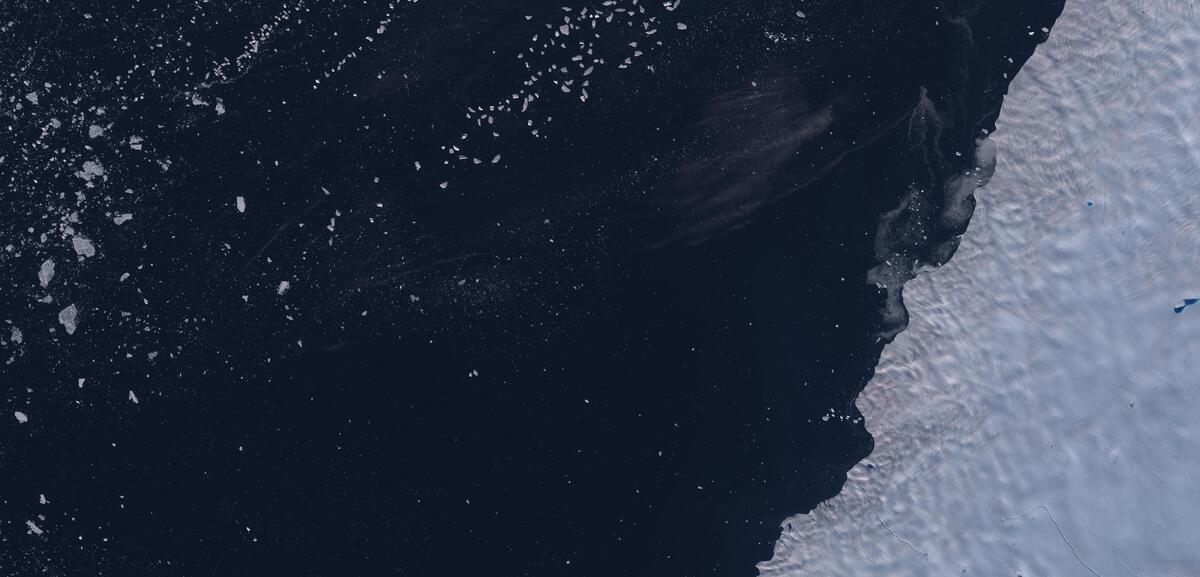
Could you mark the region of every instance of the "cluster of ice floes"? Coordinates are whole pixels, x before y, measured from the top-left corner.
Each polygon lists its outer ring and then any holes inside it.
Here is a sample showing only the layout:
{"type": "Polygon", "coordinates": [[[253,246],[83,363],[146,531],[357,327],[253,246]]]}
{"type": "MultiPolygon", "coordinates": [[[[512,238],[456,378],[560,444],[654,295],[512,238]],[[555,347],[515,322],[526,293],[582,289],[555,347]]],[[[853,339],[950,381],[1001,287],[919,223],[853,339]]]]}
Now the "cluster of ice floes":
{"type": "MultiPolygon", "coordinates": [[[[162,304],[171,291],[190,290],[187,286],[149,288],[152,275],[145,274],[166,251],[151,244],[162,240],[162,229],[147,229],[173,209],[162,190],[178,189],[168,127],[143,120],[147,109],[178,108],[177,123],[228,122],[237,103],[229,102],[227,88],[260,68],[274,66],[290,44],[313,41],[305,21],[315,10],[338,10],[301,0],[283,3],[266,22],[248,32],[239,52],[213,58],[210,48],[192,44],[189,26],[219,16],[208,2],[181,7],[171,16],[178,29],[106,62],[130,62],[119,71],[97,69],[68,82],[44,80],[50,73],[18,67],[0,81],[0,113],[8,132],[0,150],[5,222],[0,228],[0,270],[5,292],[0,347],[3,371],[32,371],[21,362],[35,356],[46,378],[64,383],[63,390],[77,394],[102,390],[107,406],[149,405],[162,392],[149,388],[150,365],[179,358],[202,323],[198,313],[184,313],[162,304]],[[176,339],[168,346],[156,341],[162,334],[176,339]]],[[[636,67],[654,73],[648,56],[673,35],[688,34],[688,25],[678,18],[680,1],[607,0],[582,8],[563,7],[554,17],[518,17],[512,26],[529,28],[529,45],[512,56],[514,65],[529,72],[524,81],[496,99],[466,108],[466,125],[446,138],[445,161],[424,169],[445,190],[458,166],[503,167],[502,132],[542,139],[552,116],[538,113],[538,104],[552,98],[583,106],[597,93],[597,79],[636,67]]],[[[300,314],[293,302],[310,285],[277,264],[265,246],[236,246],[236,238],[219,242],[227,256],[240,248],[265,270],[228,294],[231,308],[261,301],[290,323],[300,314]]],[[[402,19],[405,0],[372,7],[360,30],[328,33],[354,36],[345,52],[312,64],[313,89],[324,89],[402,19]]],[[[46,407],[48,390],[13,386],[5,400],[12,426],[27,434],[49,426],[46,407]]],[[[250,190],[235,190],[213,197],[214,213],[248,228],[255,212],[273,210],[250,190]]],[[[320,225],[300,230],[329,243],[348,226],[341,209],[322,204],[320,225]]],[[[147,41],[135,26],[113,25],[119,37],[113,41],[130,46],[147,41]]],[[[52,522],[37,514],[25,522],[30,536],[43,537],[52,533],[52,522]]],[[[439,151],[413,151],[413,158],[400,161],[421,172],[421,162],[439,151]]],[[[482,291],[480,279],[454,278],[457,287],[482,291]]],[[[25,22],[0,22],[0,35],[26,26],[25,22]]],[[[304,342],[295,336],[267,335],[301,348],[304,342]]],[[[176,377],[189,368],[178,366],[155,373],[176,377]]],[[[407,292],[406,305],[423,306],[420,295],[407,292]]],[[[327,198],[334,193],[316,183],[311,188],[327,198]]],[[[21,55],[0,52],[10,65],[21,55]]]]}
{"type": "Polygon", "coordinates": [[[652,51],[663,46],[665,35],[687,31],[687,24],[674,16],[682,0],[665,1],[660,5],[633,0],[606,0],[598,6],[562,7],[560,16],[540,23],[530,36],[527,46],[513,56],[528,74],[519,86],[495,101],[467,107],[464,114],[471,126],[454,141],[442,147],[448,158],[446,163],[495,164],[501,161],[501,153],[483,153],[479,150],[496,150],[499,146],[495,141],[507,132],[525,134],[533,138],[545,138],[543,131],[554,120],[552,115],[537,114],[537,103],[550,98],[571,99],[585,105],[591,96],[592,83],[602,70],[625,70],[639,65],[653,74],[655,65],[644,60],[652,51]],[[485,140],[484,144],[473,144],[472,135],[485,140]]]}

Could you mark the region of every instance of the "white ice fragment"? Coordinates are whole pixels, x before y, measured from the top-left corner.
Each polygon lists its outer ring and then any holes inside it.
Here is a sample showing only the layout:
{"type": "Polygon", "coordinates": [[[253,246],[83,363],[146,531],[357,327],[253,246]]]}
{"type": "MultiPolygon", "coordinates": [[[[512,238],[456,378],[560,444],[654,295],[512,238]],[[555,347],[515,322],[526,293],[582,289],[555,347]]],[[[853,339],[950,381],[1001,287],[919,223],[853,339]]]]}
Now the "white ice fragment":
{"type": "Polygon", "coordinates": [[[97,125],[90,125],[88,131],[88,136],[93,139],[103,135],[104,133],[104,129],[97,125]]]}
{"type": "Polygon", "coordinates": [[[133,215],[129,213],[122,213],[124,214],[119,214],[114,217],[113,221],[116,225],[120,225],[132,219],[133,215]]]}
{"type": "Polygon", "coordinates": [[[42,535],[43,531],[38,525],[31,520],[27,520],[26,523],[29,531],[36,535],[42,535]]]}
{"type": "Polygon", "coordinates": [[[129,145],[131,149],[136,150],[142,150],[142,146],[143,138],[136,135],[134,135],[129,137],[129,145]]]}
{"type": "Polygon", "coordinates": [[[678,23],[677,24],[677,29],[680,30],[686,30],[688,26],[684,23],[680,22],[678,23]]]}
{"type": "Polygon", "coordinates": [[[501,154],[497,154],[492,158],[491,163],[495,164],[499,162],[501,158],[501,154]]]}
{"type": "Polygon", "coordinates": [[[39,504],[44,505],[48,504],[48,500],[46,498],[44,494],[40,494],[39,497],[39,504]]]}
{"type": "Polygon", "coordinates": [[[10,336],[10,340],[15,344],[21,344],[23,341],[23,334],[18,327],[12,327],[10,336]]]}
{"type": "Polygon", "coordinates": [[[34,91],[26,94],[25,97],[26,99],[33,104],[37,106],[39,98],[38,92],[34,91]]]}
{"type": "Polygon", "coordinates": [[[20,411],[14,411],[14,415],[17,421],[22,424],[28,422],[28,416],[24,413],[20,411]]]}
{"type": "Polygon", "coordinates": [[[53,259],[46,259],[41,265],[38,274],[39,283],[43,288],[48,286],[55,274],[55,263],[53,259]]]}
{"type": "Polygon", "coordinates": [[[290,282],[286,280],[282,280],[279,284],[277,288],[277,294],[282,295],[290,289],[290,282]]]}
{"type": "Polygon", "coordinates": [[[82,170],[76,172],[74,175],[90,183],[95,177],[104,175],[105,171],[103,167],[98,161],[88,160],[83,163],[82,170]]]}
{"type": "Polygon", "coordinates": [[[69,336],[74,333],[77,327],[77,320],[78,310],[75,304],[71,304],[61,310],[58,314],[58,320],[64,327],[69,336]]]}
{"type": "Polygon", "coordinates": [[[218,101],[215,106],[215,110],[218,115],[222,115],[224,114],[226,110],[221,101],[218,101]]]}
{"type": "Polygon", "coordinates": [[[243,196],[236,196],[236,207],[239,213],[244,213],[246,208],[245,200],[243,196]]]}
{"type": "Polygon", "coordinates": [[[448,187],[449,182],[448,181],[444,181],[439,184],[439,186],[440,188],[445,189],[448,187]]]}
{"type": "Polygon", "coordinates": [[[806,14],[802,11],[797,10],[799,11],[796,12],[796,16],[800,18],[806,18],[806,14]]]}
{"type": "Polygon", "coordinates": [[[135,393],[131,390],[130,389],[128,396],[128,400],[132,401],[134,404],[138,404],[139,402],[137,397],[135,393]]]}
{"type": "Polygon", "coordinates": [[[88,257],[95,256],[96,251],[94,245],[91,240],[81,235],[78,234],[72,237],[72,246],[77,255],[88,257]]]}

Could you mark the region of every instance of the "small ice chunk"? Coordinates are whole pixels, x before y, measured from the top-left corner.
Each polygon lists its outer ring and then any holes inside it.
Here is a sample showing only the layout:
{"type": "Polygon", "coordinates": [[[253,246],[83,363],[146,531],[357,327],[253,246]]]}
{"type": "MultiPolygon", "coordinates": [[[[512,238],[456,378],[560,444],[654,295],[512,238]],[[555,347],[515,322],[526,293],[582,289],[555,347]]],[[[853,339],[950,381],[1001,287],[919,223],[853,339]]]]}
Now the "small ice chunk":
{"type": "Polygon", "coordinates": [[[806,14],[802,11],[797,10],[799,11],[796,12],[796,16],[800,18],[806,18],[806,14]]]}
{"type": "Polygon", "coordinates": [[[492,159],[490,163],[495,164],[499,162],[501,158],[501,154],[496,154],[492,159]]]}
{"type": "Polygon", "coordinates": [[[119,214],[114,217],[113,221],[116,225],[120,225],[132,219],[133,215],[129,213],[122,213],[124,214],[119,214]]]}
{"type": "Polygon", "coordinates": [[[72,245],[75,252],[80,256],[89,257],[95,256],[96,251],[94,245],[91,240],[81,235],[78,234],[72,237],[72,245]]]}
{"type": "Polygon", "coordinates": [[[136,135],[134,135],[129,137],[129,145],[131,149],[136,150],[142,150],[142,146],[143,138],[136,135]]]}
{"type": "Polygon", "coordinates": [[[680,22],[678,23],[677,24],[677,29],[680,30],[686,30],[688,26],[684,23],[680,22]]]}
{"type": "Polygon", "coordinates": [[[15,344],[21,344],[23,341],[23,334],[18,327],[12,327],[10,336],[10,340],[15,344]]]}
{"type": "Polygon", "coordinates": [[[236,196],[236,207],[239,213],[244,213],[246,208],[245,200],[243,196],[236,196]]]}
{"type": "Polygon", "coordinates": [[[282,280],[279,284],[277,288],[277,294],[282,295],[287,292],[290,288],[290,282],[286,280],[282,280]]]}
{"type": "Polygon", "coordinates": [[[44,494],[40,494],[39,497],[39,504],[44,505],[48,504],[48,500],[46,498],[44,494]]]}
{"type": "Polygon", "coordinates": [[[218,115],[223,115],[226,111],[225,107],[223,106],[223,102],[219,101],[218,101],[215,106],[215,110],[218,115]]]}
{"type": "Polygon", "coordinates": [[[43,531],[35,522],[31,520],[27,520],[26,523],[29,531],[36,535],[42,535],[43,531]]]}
{"type": "Polygon", "coordinates": [[[39,101],[39,97],[38,92],[34,91],[29,93],[24,96],[28,101],[35,105],[37,105],[39,101]]]}
{"type": "Polygon", "coordinates": [[[90,125],[88,131],[88,136],[93,139],[102,136],[104,133],[104,129],[97,125],[90,125]]]}
{"type": "Polygon", "coordinates": [[[70,335],[74,333],[77,327],[77,322],[78,310],[75,304],[71,304],[61,310],[58,314],[58,320],[64,327],[67,333],[70,335]]]}
{"type": "Polygon", "coordinates": [[[137,397],[135,393],[131,390],[130,390],[127,398],[135,404],[138,404],[139,402],[137,397]]]}
{"type": "Polygon", "coordinates": [[[95,177],[104,175],[105,171],[103,167],[98,161],[88,160],[83,163],[82,170],[76,172],[74,175],[90,183],[95,177]]]}
{"type": "Polygon", "coordinates": [[[28,416],[24,413],[20,411],[14,411],[14,415],[17,421],[22,424],[28,422],[28,416]]]}
{"type": "Polygon", "coordinates": [[[444,181],[439,184],[439,186],[440,188],[445,189],[448,187],[449,182],[448,181],[444,181]]]}
{"type": "Polygon", "coordinates": [[[39,283],[43,288],[48,286],[55,274],[55,263],[53,259],[46,259],[41,265],[38,274],[39,283]]]}

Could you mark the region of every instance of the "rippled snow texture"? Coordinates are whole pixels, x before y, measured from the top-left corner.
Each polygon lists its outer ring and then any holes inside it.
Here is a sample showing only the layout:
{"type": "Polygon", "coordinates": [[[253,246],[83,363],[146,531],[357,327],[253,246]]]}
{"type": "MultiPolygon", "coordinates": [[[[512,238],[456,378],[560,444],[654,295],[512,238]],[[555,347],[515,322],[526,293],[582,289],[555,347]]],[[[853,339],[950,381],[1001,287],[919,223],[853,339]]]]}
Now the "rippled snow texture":
{"type": "Polygon", "coordinates": [[[773,560],[760,566],[765,575],[816,576],[1173,576],[1200,575],[1200,498],[1200,310],[1172,311],[1181,298],[1200,296],[1200,4],[1179,0],[1071,0],[1051,35],[1015,80],[995,135],[1000,150],[995,178],[979,193],[980,204],[959,252],[948,265],[913,280],[904,290],[912,324],[885,352],[877,375],[858,402],[878,443],[873,455],[853,470],[844,492],[810,514],[791,519],[773,560]]]}

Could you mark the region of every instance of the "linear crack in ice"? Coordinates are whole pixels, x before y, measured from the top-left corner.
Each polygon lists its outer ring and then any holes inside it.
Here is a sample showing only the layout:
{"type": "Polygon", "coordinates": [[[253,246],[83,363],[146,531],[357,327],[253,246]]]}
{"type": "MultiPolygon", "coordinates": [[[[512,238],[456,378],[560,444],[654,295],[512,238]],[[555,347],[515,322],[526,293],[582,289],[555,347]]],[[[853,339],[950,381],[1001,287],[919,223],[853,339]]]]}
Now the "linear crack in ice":
{"type": "Polygon", "coordinates": [[[1051,522],[1055,527],[1063,541],[1068,545],[1077,561],[1096,577],[1104,577],[1086,563],[1081,557],[1076,548],[1067,537],[1061,526],[1055,518],[1048,507],[1043,505],[1034,508],[1020,515],[1007,517],[1003,517],[1001,521],[1008,521],[1027,517],[1039,509],[1045,510],[1051,522]]]}
{"type": "Polygon", "coordinates": [[[915,552],[919,553],[923,558],[928,558],[928,553],[916,547],[914,544],[898,535],[877,513],[876,518],[885,529],[896,539],[900,542],[906,545],[915,552]]]}

